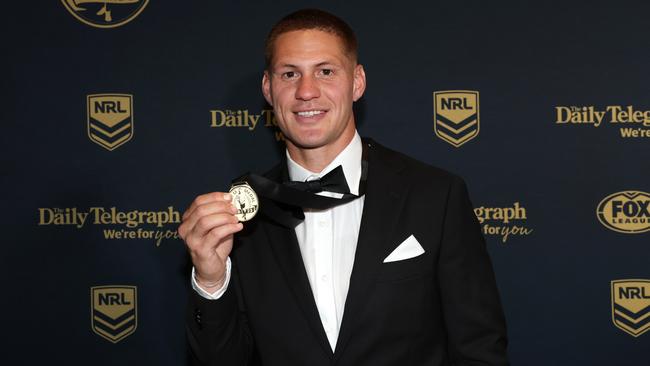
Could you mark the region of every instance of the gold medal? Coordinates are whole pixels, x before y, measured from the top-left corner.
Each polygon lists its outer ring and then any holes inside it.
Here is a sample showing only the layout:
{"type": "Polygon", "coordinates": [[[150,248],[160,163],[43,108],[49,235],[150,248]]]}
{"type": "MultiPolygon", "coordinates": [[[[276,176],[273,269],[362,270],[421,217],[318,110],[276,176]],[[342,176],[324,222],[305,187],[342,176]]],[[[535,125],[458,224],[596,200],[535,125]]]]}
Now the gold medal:
{"type": "Polygon", "coordinates": [[[256,215],[259,210],[259,201],[255,192],[247,182],[240,182],[232,185],[229,192],[232,196],[232,202],[238,211],[235,215],[241,223],[242,222],[249,221],[256,215]]]}

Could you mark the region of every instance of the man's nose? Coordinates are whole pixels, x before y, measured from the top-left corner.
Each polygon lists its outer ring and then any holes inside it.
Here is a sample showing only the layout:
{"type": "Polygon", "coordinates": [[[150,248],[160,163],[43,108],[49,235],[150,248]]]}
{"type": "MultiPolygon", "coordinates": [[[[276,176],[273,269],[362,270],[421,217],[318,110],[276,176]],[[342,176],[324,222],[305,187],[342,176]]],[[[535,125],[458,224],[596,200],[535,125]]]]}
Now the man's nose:
{"type": "Polygon", "coordinates": [[[305,100],[309,100],[320,97],[320,91],[318,87],[317,81],[311,76],[302,76],[299,81],[296,92],[296,99],[305,100]]]}

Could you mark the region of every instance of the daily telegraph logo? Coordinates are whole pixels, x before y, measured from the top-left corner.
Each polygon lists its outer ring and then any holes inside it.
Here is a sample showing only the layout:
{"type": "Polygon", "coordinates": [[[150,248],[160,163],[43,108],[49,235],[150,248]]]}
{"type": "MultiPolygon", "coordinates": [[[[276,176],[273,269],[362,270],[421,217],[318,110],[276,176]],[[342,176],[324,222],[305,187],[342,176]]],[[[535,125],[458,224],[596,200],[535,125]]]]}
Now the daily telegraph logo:
{"type": "Polygon", "coordinates": [[[284,141],[284,136],[278,127],[276,118],[272,109],[264,109],[259,113],[252,112],[247,109],[240,109],[236,110],[228,109],[215,109],[210,111],[210,128],[235,128],[251,132],[255,131],[257,127],[275,128],[275,135],[276,141],[284,141]]]}
{"type": "Polygon", "coordinates": [[[618,127],[622,138],[650,138],[650,110],[640,110],[634,106],[609,105],[604,108],[599,109],[594,106],[556,106],[555,111],[556,119],[555,124],[562,125],[591,126],[597,128],[603,125],[610,125],[618,127]]]}
{"type": "Polygon", "coordinates": [[[100,28],[111,28],[123,25],[131,21],[141,13],[150,0],[61,0],[66,8],[75,18],[88,25],[100,28]]]}
{"type": "Polygon", "coordinates": [[[474,213],[482,227],[482,231],[485,236],[493,236],[498,238],[505,244],[510,237],[519,236],[527,236],[532,234],[533,229],[526,226],[527,216],[527,210],[518,202],[514,202],[511,206],[501,207],[487,207],[483,206],[474,208],[474,213]]]}
{"type": "Polygon", "coordinates": [[[97,286],[91,288],[91,327],[94,332],[105,339],[113,343],[117,343],[128,336],[134,333],[137,327],[137,288],[134,286],[97,286]]]}
{"type": "Polygon", "coordinates": [[[433,92],[434,110],[434,128],[436,135],[440,138],[456,147],[460,146],[476,137],[480,131],[479,108],[479,91],[455,90],[450,91],[439,91],[433,92]]]}
{"type": "Polygon", "coordinates": [[[155,245],[160,247],[162,240],[179,238],[176,226],[181,222],[181,214],[172,206],[168,206],[166,210],[156,211],[135,210],[127,211],[120,210],[115,207],[91,207],[85,210],[74,207],[63,208],[55,207],[46,207],[38,208],[38,226],[72,227],[78,229],[86,227],[101,227],[105,239],[112,240],[145,239],[155,240],[155,245]],[[169,225],[174,225],[170,229],[169,225]]]}
{"type": "Polygon", "coordinates": [[[87,129],[89,137],[92,141],[110,151],[111,151],[131,140],[134,134],[133,109],[133,96],[126,94],[95,94],[87,96],[87,129]]]}
{"type": "Polygon", "coordinates": [[[633,336],[637,337],[644,333],[650,329],[650,280],[642,279],[625,279],[623,280],[616,280],[611,282],[612,319],[616,327],[633,336]]]}
{"type": "Polygon", "coordinates": [[[621,233],[632,234],[641,233],[650,231],[650,194],[639,191],[622,191],[610,195],[604,198],[599,204],[597,208],[597,216],[600,222],[606,227],[610,229],[621,233]]]}

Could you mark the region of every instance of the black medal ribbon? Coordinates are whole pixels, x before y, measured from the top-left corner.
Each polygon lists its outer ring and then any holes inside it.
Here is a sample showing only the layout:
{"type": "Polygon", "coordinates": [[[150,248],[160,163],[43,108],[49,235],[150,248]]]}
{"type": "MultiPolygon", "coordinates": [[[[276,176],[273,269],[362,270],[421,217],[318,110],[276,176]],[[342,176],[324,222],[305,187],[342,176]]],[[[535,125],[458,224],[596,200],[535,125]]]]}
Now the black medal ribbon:
{"type": "Polygon", "coordinates": [[[235,184],[239,182],[245,182],[250,185],[257,195],[265,201],[270,200],[277,205],[260,203],[260,209],[263,214],[273,220],[290,227],[294,227],[304,220],[303,209],[325,210],[351,201],[365,194],[368,171],[367,152],[367,144],[363,143],[363,148],[361,166],[361,175],[359,185],[358,195],[351,194],[343,172],[342,166],[337,167],[319,179],[305,182],[294,181],[278,182],[257,174],[249,173],[235,180],[235,184]],[[326,197],[315,193],[326,191],[343,194],[341,198],[326,197]]]}

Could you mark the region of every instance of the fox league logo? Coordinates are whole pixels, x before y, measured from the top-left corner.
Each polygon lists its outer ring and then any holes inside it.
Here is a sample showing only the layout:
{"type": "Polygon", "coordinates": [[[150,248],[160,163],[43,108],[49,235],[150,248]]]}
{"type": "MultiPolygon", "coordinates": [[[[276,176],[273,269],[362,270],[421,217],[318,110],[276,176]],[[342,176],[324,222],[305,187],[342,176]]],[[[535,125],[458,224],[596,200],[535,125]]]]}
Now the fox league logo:
{"type": "Polygon", "coordinates": [[[133,109],[133,96],[126,94],[96,94],[87,96],[87,129],[90,140],[110,151],[111,151],[131,140],[134,134],[133,109]]]}
{"type": "Polygon", "coordinates": [[[93,332],[112,343],[116,343],[134,333],[137,327],[137,290],[135,286],[97,286],[91,288],[91,325],[93,332]]]}
{"type": "Polygon", "coordinates": [[[449,91],[437,91],[433,93],[434,109],[434,126],[435,134],[440,138],[456,147],[459,147],[477,136],[480,128],[479,109],[479,91],[457,90],[451,90],[449,91]]]}
{"type": "Polygon", "coordinates": [[[114,28],[126,24],[138,16],[148,4],[149,0],[61,0],[66,9],[78,20],[90,26],[101,28],[114,28]]]}
{"type": "Polygon", "coordinates": [[[612,318],[615,326],[625,332],[635,337],[639,336],[650,329],[650,280],[644,279],[624,279],[622,280],[616,280],[611,282],[612,318]]]}
{"type": "Polygon", "coordinates": [[[606,227],[611,230],[628,234],[636,234],[650,231],[650,194],[640,191],[629,190],[615,193],[604,198],[599,204],[597,208],[597,216],[599,221],[606,227]]]}

